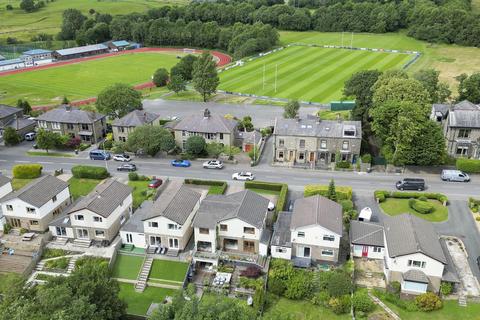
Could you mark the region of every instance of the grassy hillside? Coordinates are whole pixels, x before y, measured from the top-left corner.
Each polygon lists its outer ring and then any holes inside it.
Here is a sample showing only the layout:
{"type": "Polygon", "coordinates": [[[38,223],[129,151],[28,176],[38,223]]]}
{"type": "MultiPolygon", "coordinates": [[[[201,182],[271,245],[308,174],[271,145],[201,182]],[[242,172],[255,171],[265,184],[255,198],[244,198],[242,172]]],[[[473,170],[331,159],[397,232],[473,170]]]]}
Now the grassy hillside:
{"type": "Polygon", "coordinates": [[[85,15],[89,15],[88,10],[93,9],[101,13],[118,14],[125,14],[133,12],[144,12],[150,8],[157,7],[169,4],[181,3],[185,3],[189,0],[56,0],[53,2],[48,2],[45,7],[36,12],[30,13],[25,12],[19,8],[20,0],[0,0],[0,38],[15,37],[19,39],[28,41],[35,34],[41,32],[52,34],[56,34],[59,30],[61,24],[62,14],[65,9],[74,8],[81,10],[85,15]],[[14,10],[8,11],[5,9],[7,4],[13,5],[14,10]]]}

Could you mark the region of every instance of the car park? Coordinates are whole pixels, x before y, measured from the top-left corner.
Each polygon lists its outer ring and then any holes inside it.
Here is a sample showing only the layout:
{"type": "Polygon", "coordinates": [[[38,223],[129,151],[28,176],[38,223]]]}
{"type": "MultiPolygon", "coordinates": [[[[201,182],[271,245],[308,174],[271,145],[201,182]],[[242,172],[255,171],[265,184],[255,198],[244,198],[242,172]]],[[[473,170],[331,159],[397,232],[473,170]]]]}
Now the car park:
{"type": "Polygon", "coordinates": [[[250,172],[237,172],[232,175],[232,179],[235,180],[247,181],[251,181],[254,180],[255,176],[250,172]]]}
{"type": "Polygon", "coordinates": [[[129,164],[122,164],[121,166],[117,167],[117,171],[125,171],[132,172],[137,170],[137,169],[136,165],[132,163],[127,163],[129,164]]]}
{"type": "Polygon", "coordinates": [[[173,160],[171,161],[171,165],[175,167],[189,167],[191,164],[189,160],[185,160],[177,159],[178,160],[173,160]]]}
{"type": "Polygon", "coordinates": [[[470,178],[468,174],[463,172],[459,170],[442,170],[441,177],[442,181],[450,181],[465,182],[469,182],[470,178]]]}
{"type": "Polygon", "coordinates": [[[397,181],[396,186],[397,190],[416,190],[421,191],[425,190],[425,180],[420,178],[404,178],[403,180],[397,181]]]}
{"type": "Polygon", "coordinates": [[[114,155],[113,156],[113,160],[118,161],[124,162],[128,162],[132,160],[131,159],[130,156],[129,156],[125,154],[116,154],[114,155]]]}
{"type": "Polygon", "coordinates": [[[102,150],[92,150],[91,152],[90,150],[89,156],[91,160],[108,160],[111,158],[111,154],[109,152],[102,150]]]}
{"type": "Polygon", "coordinates": [[[36,137],[36,133],[34,132],[28,132],[30,133],[26,133],[24,137],[26,141],[31,141],[35,140],[36,137]]]}
{"type": "Polygon", "coordinates": [[[161,186],[163,182],[161,179],[153,179],[149,182],[148,187],[148,188],[152,188],[155,189],[161,186]]]}
{"type": "Polygon", "coordinates": [[[223,167],[224,166],[222,161],[218,160],[210,160],[203,163],[203,168],[210,169],[222,169],[223,167]]]}

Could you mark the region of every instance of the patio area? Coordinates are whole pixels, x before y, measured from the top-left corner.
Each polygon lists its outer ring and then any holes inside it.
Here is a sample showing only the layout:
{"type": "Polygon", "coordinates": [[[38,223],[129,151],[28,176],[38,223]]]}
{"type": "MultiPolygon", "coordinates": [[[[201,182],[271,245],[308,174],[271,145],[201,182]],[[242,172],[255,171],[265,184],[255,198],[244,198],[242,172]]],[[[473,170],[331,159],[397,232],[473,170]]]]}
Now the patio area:
{"type": "Polygon", "coordinates": [[[383,268],[383,260],[371,259],[358,258],[354,258],[355,274],[355,284],[361,287],[372,288],[386,288],[386,284],[384,279],[383,268]]]}

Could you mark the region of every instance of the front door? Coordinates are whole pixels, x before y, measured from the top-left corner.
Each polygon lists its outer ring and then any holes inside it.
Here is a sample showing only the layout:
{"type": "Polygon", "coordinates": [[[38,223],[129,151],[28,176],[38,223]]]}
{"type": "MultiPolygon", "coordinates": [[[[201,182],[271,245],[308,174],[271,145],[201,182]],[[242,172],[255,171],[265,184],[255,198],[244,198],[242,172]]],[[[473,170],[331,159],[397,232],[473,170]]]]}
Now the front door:
{"type": "Polygon", "coordinates": [[[86,229],[77,229],[77,235],[79,239],[87,239],[89,238],[88,234],[88,230],[86,229]]]}
{"type": "Polygon", "coordinates": [[[311,253],[310,251],[311,251],[310,247],[305,247],[304,246],[303,255],[305,258],[309,258],[311,253]]]}
{"type": "Polygon", "coordinates": [[[310,162],[314,162],[315,157],[315,153],[314,152],[310,152],[309,156],[309,160],[310,162]]]}
{"type": "Polygon", "coordinates": [[[289,151],[289,159],[288,160],[293,162],[295,159],[294,160],[294,155],[293,151],[289,151]]]}
{"type": "Polygon", "coordinates": [[[173,238],[169,238],[169,247],[171,248],[178,249],[179,245],[178,239],[173,238]]]}
{"type": "Polygon", "coordinates": [[[17,228],[21,228],[21,220],[17,218],[11,218],[10,221],[10,225],[11,223],[12,227],[17,228]]]}
{"type": "Polygon", "coordinates": [[[368,246],[363,246],[362,249],[362,257],[368,257],[368,246]]]}

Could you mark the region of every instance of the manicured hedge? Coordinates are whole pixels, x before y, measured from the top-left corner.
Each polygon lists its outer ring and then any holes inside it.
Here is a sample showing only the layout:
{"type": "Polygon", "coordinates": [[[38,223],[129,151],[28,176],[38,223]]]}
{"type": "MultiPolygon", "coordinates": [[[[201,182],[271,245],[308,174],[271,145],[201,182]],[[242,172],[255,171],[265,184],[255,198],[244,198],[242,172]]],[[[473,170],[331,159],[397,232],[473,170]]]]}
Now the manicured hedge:
{"type": "Polygon", "coordinates": [[[15,165],[13,168],[13,176],[14,178],[25,179],[32,179],[40,177],[43,168],[42,165],[38,164],[22,164],[20,165],[15,165]]]}
{"type": "Polygon", "coordinates": [[[431,202],[418,200],[419,199],[413,199],[413,198],[409,200],[409,207],[421,214],[426,214],[431,213],[435,210],[434,206],[431,202]]]}
{"type": "Polygon", "coordinates": [[[260,189],[272,191],[278,191],[279,195],[275,209],[275,215],[273,219],[275,221],[277,217],[277,213],[284,210],[286,203],[288,191],[288,186],[287,184],[258,181],[246,181],[244,185],[246,189],[260,189]]]}
{"type": "Polygon", "coordinates": [[[439,193],[435,193],[413,192],[409,192],[391,191],[393,192],[382,190],[374,190],[374,196],[379,202],[383,202],[387,198],[403,198],[408,199],[412,198],[416,199],[420,197],[424,197],[428,199],[434,199],[439,201],[443,203],[448,203],[448,197],[443,194],[439,193]]]}
{"type": "Polygon", "coordinates": [[[470,159],[460,158],[456,160],[456,168],[459,170],[469,173],[480,173],[480,160],[470,159]]]}
{"type": "Polygon", "coordinates": [[[74,177],[77,178],[100,179],[104,179],[110,176],[110,175],[106,168],[102,167],[94,166],[87,166],[80,165],[72,167],[71,171],[74,177]]]}
{"type": "Polygon", "coordinates": [[[186,184],[200,185],[213,186],[217,186],[221,188],[221,193],[222,195],[225,191],[228,185],[227,184],[225,181],[208,180],[192,179],[185,179],[184,182],[186,184]]]}
{"type": "MultiPolygon", "coordinates": [[[[306,185],[304,189],[304,196],[307,197],[314,195],[316,195],[327,196],[328,192],[328,185],[322,185],[312,184],[310,185],[306,185]]],[[[338,201],[339,200],[351,200],[352,198],[352,189],[351,187],[343,186],[335,186],[338,201]]]]}

